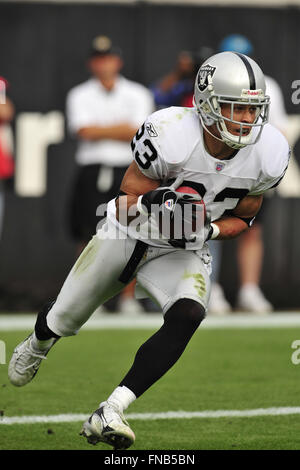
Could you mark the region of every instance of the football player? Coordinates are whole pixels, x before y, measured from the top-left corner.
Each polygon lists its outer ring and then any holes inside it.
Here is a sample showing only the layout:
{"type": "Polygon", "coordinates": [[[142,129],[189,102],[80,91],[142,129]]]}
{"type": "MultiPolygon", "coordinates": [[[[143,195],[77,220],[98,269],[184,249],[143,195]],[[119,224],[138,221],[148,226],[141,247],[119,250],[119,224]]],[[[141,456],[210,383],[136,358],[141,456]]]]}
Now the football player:
{"type": "Polygon", "coordinates": [[[74,265],[55,302],[45,308],[38,314],[34,332],[15,349],[9,365],[9,378],[15,386],[26,385],[35,375],[42,360],[60,337],[75,335],[97,307],[119,291],[136,275],[139,287],[160,305],[164,316],[162,327],[139,348],[130,369],[118,386],[106,400],[102,402],[83,425],[82,434],[92,444],[102,441],[112,445],[115,449],[128,448],[134,441],[135,437],[122,412],[171,368],[181,355],[205,316],[210,293],[210,271],[211,259],[206,239],[230,239],[239,235],[251,225],[262,203],[264,192],[278,184],[286,171],[289,157],[289,146],[283,135],[268,123],[269,97],[265,95],[265,83],[264,76],[258,64],[248,57],[237,53],[225,52],[212,56],[201,65],[195,83],[194,108],[173,107],[158,111],[151,115],[137,133],[132,143],[134,160],[126,172],[118,196],[108,203],[106,220],[74,265]],[[184,214],[176,209],[196,204],[202,197],[205,204],[206,217],[197,232],[169,238],[162,233],[160,216],[184,214]],[[199,194],[187,194],[176,191],[179,185],[192,188],[199,194]]]}

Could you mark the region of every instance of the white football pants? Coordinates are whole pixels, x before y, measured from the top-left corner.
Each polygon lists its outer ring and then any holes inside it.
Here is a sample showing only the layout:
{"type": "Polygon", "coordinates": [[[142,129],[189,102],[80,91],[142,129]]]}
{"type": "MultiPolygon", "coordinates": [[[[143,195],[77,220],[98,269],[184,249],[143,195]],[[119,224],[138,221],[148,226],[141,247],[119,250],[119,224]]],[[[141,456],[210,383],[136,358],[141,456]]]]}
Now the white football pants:
{"type": "MultiPolygon", "coordinates": [[[[47,315],[47,325],[56,334],[60,336],[68,336],[76,334],[97,308],[124,288],[124,284],[120,282],[118,278],[126,265],[135,247],[136,240],[130,239],[115,239],[101,238],[101,229],[92,239],[80,256],[65,281],[55,303],[47,315]]],[[[200,303],[206,311],[210,293],[211,258],[207,244],[200,250],[195,251],[179,249],[157,248],[149,245],[147,250],[135,273],[137,280],[137,287],[161,306],[164,313],[179,299],[188,298],[200,303]]]]}

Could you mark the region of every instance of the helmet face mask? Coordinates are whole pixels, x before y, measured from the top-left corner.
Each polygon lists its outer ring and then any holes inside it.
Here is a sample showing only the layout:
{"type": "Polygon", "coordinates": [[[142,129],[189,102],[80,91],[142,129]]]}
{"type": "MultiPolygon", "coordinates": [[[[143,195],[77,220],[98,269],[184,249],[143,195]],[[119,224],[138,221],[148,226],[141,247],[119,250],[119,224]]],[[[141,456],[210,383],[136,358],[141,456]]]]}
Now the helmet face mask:
{"type": "Polygon", "coordinates": [[[244,147],[244,146],[256,143],[260,137],[264,124],[268,122],[269,105],[268,107],[269,97],[264,97],[263,104],[260,103],[251,99],[237,100],[233,98],[228,98],[217,96],[213,96],[208,102],[211,114],[215,117],[215,121],[217,129],[223,141],[229,146],[236,149],[244,147]],[[254,120],[252,123],[240,121],[234,119],[235,111],[236,106],[241,107],[239,106],[255,107],[255,113],[254,120]],[[229,104],[230,106],[230,117],[226,117],[222,112],[222,105],[229,104]],[[228,128],[230,124],[235,124],[239,129],[238,135],[232,134],[228,128]],[[254,139],[253,137],[253,132],[256,127],[258,132],[254,139]],[[244,132],[245,128],[250,130],[245,136],[244,132]]]}
{"type": "Polygon", "coordinates": [[[230,52],[224,52],[211,57],[200,67],[195,83],[194,103],[203,126],[213,137],[226,143],[229,147],[237,149],[256,143],[260,137],[263,127],[268,121],[270,98],[265,95],[265,82],[263,73],[257,64],[251,58],[230,52]],[[252,120],[239,121],[234,117],[240,113],[235,110],[242,110],[242,107],[252,108],[252,120]],[[207,128],[215,124],[220,136],[216,136],[207,128]],[[226,107],[230,109],[229,117],[222,109],[226,107]],[[234,126],[235,132],[231,133],[234,126]]]}

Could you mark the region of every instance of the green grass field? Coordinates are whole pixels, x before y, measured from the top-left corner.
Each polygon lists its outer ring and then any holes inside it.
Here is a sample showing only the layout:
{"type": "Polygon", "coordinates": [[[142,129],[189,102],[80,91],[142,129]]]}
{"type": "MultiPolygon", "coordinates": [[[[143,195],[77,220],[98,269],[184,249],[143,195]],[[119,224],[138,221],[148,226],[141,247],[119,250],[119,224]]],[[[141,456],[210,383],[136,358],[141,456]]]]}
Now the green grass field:
{"type": "MultiPolygon", "coordinates": [[[[241,410],[276,407],[299,407],[300,367],[291,363],[291,343],[300,337],[300,329],[199,329],[192,339],[181,359],[164,377],[133,403],[126,413],[151,413],[172,411],[241,410]]],[[[54,415],[66,413],[83,413],[88,416],[114,389],[130,367],[137,348],[152,334],[151,330],[101,330],[97,331],[81,331],[77,336],[60,340],[49,354],[33,382],[22,388],[10,386],[7,376],[7,365],[0,365],[0,408],[6,417],[30,415],[54,415]]],[[[137,437],[132,450],[267,449],[300,449],[300,416],[295,414],[284,416],[272,416],[220,418],[140,420],[129,420],[137,437]]],[[[0,450],[27,449],[106,450],[111,449],[103,443],[92,448],[79,434],[82,422],[71,423],[19,424],[10,425],[0,424],[0,450]]],[[[13,349],[29,332],[2,332],[0,338],[6,343],[8,363],[13,349]]]]}

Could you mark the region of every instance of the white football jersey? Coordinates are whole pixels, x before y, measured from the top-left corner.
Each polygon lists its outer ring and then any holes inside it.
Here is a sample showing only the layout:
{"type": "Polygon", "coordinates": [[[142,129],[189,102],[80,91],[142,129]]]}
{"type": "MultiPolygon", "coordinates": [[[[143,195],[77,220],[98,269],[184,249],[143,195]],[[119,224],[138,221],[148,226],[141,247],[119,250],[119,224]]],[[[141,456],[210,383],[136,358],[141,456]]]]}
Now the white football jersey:
{"type": "MultiPolygon", "coordinates": [[[[183,175],[184,180],[181,186],[189,186],[197,190],[203,198],[207,210],[210,214],[211,220],[215,221],[236,207],[240,200],[247,195],[259,195],[278,184],[286,171],[290,152],[288,143],[284,136],[275,128],[269,124],[265,125],[260,138],[256,144],[247,146],[239,150],[228,160],[219,159],[211,156],[205,148],[203,137],[203,129],[195,108],[171,107],[156,112],[149,116],[132,141],[132,149],[134,158],[141,172],[151,179],[160,180],[162,186],[167,185],[179,175],[183,175]]],[[[158,239],[148,239],[148,243],[155,246],[166,246],[168,240],[158,239]]],[[[110,201],[108,208],[108,218],[117,223],[114,219],[114,201],[110,201]]],[[[196,242],[186,244],[186,249],[202,249],[203,239],[198,247],[196,242]]],[[[146,238],[142,230],[140,234],[127,232],[129,235],[138,238],[146,238]]]]}

